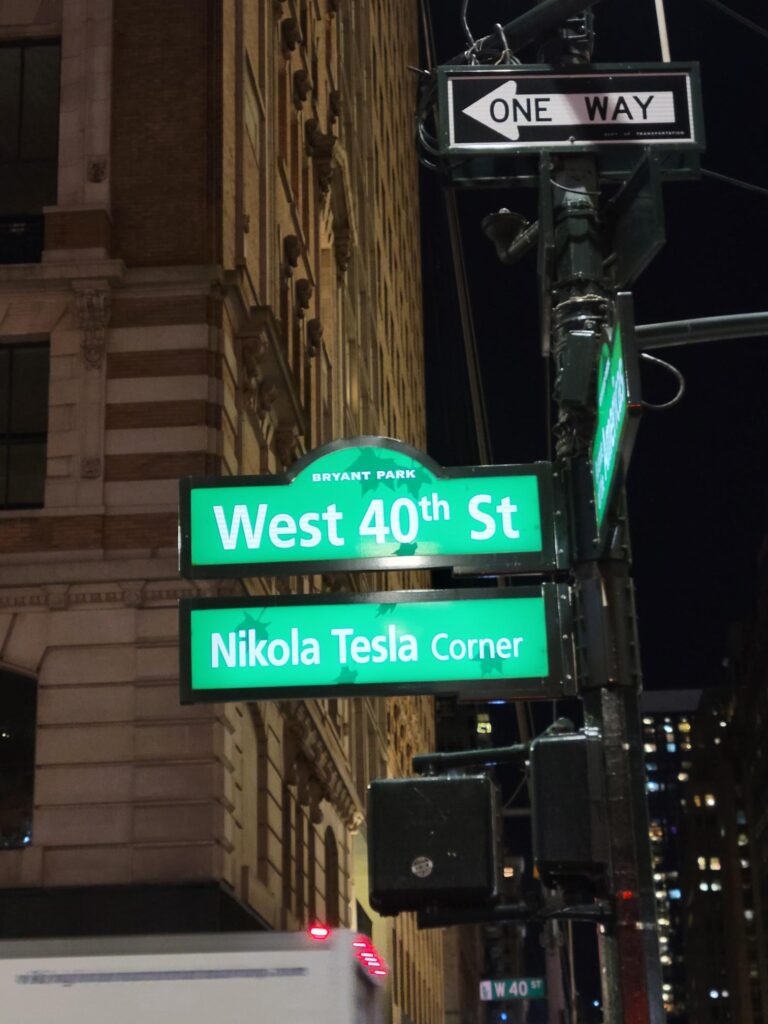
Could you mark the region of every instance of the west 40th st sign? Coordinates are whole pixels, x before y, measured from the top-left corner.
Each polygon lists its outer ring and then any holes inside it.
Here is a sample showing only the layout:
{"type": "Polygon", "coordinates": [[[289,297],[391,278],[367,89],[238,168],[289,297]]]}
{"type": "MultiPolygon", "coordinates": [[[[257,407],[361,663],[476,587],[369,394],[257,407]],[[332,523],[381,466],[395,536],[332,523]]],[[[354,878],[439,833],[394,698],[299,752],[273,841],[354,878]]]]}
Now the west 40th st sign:
{"type": "Polygon", "coordinates": [[[193,578],[255,575],[259,573],[405,569],[456,565],[481,567],[487,570],[544,571],[564,565],[565,549],[556,539],[551,464],[445,469],[411,447],[389,439],[362,437],[333,444],[312,452],[282,477],[270,476],[182,480],[180,486],[181,574],[193,578]]]}

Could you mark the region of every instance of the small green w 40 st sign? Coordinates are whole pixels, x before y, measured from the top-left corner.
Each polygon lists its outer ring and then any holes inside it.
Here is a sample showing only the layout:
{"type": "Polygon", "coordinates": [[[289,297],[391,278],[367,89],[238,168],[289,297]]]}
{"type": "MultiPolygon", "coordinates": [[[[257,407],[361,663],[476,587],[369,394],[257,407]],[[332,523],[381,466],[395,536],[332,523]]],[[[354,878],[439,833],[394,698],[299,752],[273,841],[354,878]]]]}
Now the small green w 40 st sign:
{"type": "Polygon", "coordinates": [[[480,1001],[508,1001],[516,999],[527,999],[544,998],[546,994],[545,978],[514,978],[511,979],[484,980],[480,982],[480,1001]]]}

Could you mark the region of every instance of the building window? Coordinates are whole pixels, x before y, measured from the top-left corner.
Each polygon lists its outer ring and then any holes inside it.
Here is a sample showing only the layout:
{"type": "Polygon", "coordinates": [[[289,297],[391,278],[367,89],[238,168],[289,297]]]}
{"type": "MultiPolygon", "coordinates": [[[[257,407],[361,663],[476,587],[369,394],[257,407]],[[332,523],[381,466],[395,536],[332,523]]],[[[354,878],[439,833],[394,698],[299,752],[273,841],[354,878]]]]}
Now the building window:
{"type": "Polygon", "coordinates": [[[31,840],[35,747],[37,688],[35,679],[0,668],[0,690],[2,697],[0,704],[0,849],[24,848],[31,840]]]}
{"type": "Polygon", "coordinates": [[[57,188],[60,47],[58,42],[29,40],[0,47],[0,263],[40,262],[43,245],[43,206],[56,204],[57,188]]]}
{"type": "Polygon", "coordinates": [[[48,343],[23,342],[12,344],[0,344],[0,508],[30,508],[43,506],[46,469],[46,451],[48,404],[49,349],[48,343]]]}
{"type": "Polygon", "coordinates": [[[324,839],[325,853],[325,923],[331,927],[338,927],[340,923],[339,892],[339,860],[337,842],[330,825],[326,830],[324,839]]]}

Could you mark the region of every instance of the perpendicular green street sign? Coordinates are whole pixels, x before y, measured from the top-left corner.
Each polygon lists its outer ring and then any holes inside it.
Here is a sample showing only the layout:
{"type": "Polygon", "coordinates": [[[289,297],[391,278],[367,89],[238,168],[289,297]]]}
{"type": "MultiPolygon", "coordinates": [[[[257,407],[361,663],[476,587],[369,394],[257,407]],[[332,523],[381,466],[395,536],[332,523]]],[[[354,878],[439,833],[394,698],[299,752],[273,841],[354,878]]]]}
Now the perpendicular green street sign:
{"type": "Polygon", "coordinates": [[[546,994],[546,984],[544,978],[514,978],[512,979],[497,979],[480,981],[480,1000],[484,1002],[489,1001],[507,1001],[517,999],[531,999],[544,998],[546,994]]]}
{"type": "Polygon", "coordinates": [[[610,338],[603,343],[600,354],[597,375],[596,422],[591,454],[595,514],[598,539],[604,536],[608,513],[615,491],[620,469],[627,469],[638,425],[638,417],[642,407],[639,390],[639,376],[631,293],[618,293],[616,301],[616,319],[610,338]]]}
{"type": "Polygon", "coordinates": [[[419,569],[453,565],[487,571],[544,572],[565,567],[567,556],[554,507],[555,480],[551,464],[442,468],[422,452],[395,440],[376,437],[357,437],[315,449],[296,463],[284,476],[193,478],[180,481],[180,572],[188,578],[215,578],[303,572],[419,569]]]}
{"type": "Polygon", "coordinates": [[[556,697],[573,692],[573,659],[570,637],[570,593],[566,585],[547,583],[534,587],[381,592],[370,594],[287,596],[253,599],[181,599],[180,604],[180,676],[182,703],[407,694],[454,695],[485,699],[556,697]]]}

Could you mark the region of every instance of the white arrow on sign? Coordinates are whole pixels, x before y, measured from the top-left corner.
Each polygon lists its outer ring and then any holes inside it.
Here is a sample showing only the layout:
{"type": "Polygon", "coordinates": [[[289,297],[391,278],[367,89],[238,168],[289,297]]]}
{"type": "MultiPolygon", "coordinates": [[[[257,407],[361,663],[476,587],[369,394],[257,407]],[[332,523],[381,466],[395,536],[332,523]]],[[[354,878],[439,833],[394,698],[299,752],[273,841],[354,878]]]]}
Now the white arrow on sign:
{"type": "Polygon", "coordinates": [[[517,82],[510,80],[463,109],[463,113],[511,141],[518,141],[521,127],[531,127],[627,124],[659,124],[675,122],[674,94],[670,91],[648,92],[614,92],[517,94],[517,82]]]}

